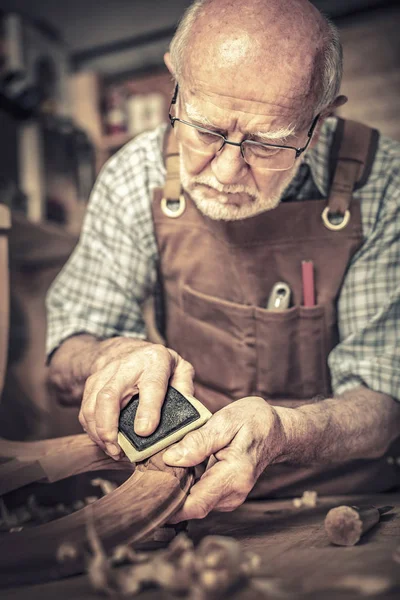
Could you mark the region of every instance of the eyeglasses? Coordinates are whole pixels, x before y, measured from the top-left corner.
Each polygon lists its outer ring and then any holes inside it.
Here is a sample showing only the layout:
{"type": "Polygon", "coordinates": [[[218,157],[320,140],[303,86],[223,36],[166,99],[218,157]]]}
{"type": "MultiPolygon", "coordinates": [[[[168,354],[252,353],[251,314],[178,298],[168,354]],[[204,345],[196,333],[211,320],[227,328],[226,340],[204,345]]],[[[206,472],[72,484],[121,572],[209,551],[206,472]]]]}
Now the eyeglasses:
{"type": "Polygon", "coordinates": [[[202,155],[211,157],[221,151],[226,144],[239,147],[243,158],[247,164],[253,167],[276,171],[283,171],[292,168],[296,160],[308,147],[320,115],[315,117],[308,132],[308,139],[306,145],[301,148],[283,145],[266,144],[246,139],[239,143],[230,141],[222,134],[212,131],[171,115],[172,107],[176,105],[178,93],[178,85],[177,83],[169,108],[169,117],[171,125],[176,132],[177,137],[180,142],[192,150],[202,155]]]}

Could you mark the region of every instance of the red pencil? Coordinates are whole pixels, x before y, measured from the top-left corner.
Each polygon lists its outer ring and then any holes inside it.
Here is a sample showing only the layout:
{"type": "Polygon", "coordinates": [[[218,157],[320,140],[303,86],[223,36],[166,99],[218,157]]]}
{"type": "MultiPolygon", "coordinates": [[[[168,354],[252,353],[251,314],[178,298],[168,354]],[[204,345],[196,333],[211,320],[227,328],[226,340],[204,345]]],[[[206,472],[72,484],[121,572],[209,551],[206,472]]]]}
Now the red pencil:
{"type": "Polygon", "coordinates": [[[309,260],[302,260],[302,274],[303,296],[303,306],[308,307],[315,306],[315,297],[314,274],[314,266],[313,261],[309,260]]]}

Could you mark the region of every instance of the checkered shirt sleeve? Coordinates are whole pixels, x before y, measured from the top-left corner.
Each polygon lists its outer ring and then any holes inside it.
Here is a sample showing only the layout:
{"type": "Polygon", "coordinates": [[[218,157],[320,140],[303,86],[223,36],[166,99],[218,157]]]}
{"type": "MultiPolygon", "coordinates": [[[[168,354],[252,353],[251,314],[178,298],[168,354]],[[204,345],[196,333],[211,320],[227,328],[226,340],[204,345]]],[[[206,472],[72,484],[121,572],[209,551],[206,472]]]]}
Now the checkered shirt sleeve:
{"type": "Polygon", "coordinates": [[[145,328],[141,308],[144,300],[151,294],[155,284],[157,252],[151,217],[151,199],[154,188],[163,184],[165,174],[161,154],[164,127],[131,142],[109,161],[100,174],[92,192],[78,245],[65,266],[50,288],[47,298],[48,325],[46,350],[49,357],[62,342],[69,337],[81,333],[88,333],[101,339],[116,336],[145,338],[145,328]]]}
{"type": "Polygon", "coordinates": [[[341,341],[331,353],[328,361],[335,393],[339,394],[356,386],[362,385],[400,400],[400,144],[385,138],[381,138],[373,170],[366,186],[354,194],[361,202],[363,230],[365,242],[353,258],[347,272],[338,301],[338,322],[341,341]]]}

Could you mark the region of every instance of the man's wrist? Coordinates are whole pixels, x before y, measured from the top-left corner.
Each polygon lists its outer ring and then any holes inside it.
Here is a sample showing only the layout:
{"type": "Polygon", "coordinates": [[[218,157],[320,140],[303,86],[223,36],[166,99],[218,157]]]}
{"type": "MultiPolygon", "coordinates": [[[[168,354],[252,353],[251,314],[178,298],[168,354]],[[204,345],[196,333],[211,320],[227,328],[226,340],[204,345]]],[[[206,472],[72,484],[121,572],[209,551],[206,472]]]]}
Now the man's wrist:
{"type": "Polygon", "coordinates": [[[54,389],[58,400],[61,404],[68,405],[72,405],[79,404],[81,399],[84,385],[87,378],[90,374],[90,368],[93,358],[94,348],[99,344],[99,340],[88,334],[78,334],[66,339],[55,352],[52,357],[49,367],[49,382],[54,389]]]}
{"type": "Polygon", "coordinates": [[[298,464],[303,464],[313,462],[314,450],[318,442],[319,434],[314,425],[303,412],[295,408],[287,408],[279,406],[272,406],[279,420],[282,434],[280,451],[277,455],[273,462],[276,463],[288,462],[298,464]]]}

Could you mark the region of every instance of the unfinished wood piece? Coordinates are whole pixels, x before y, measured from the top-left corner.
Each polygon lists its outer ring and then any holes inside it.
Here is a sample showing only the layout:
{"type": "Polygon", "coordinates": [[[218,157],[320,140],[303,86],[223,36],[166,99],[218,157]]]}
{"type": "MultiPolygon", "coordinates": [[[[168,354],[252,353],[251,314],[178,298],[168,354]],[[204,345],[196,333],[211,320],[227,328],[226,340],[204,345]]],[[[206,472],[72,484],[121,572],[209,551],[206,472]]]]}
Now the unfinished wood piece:
{"type": "Polygon", "coordinates": [[[343,546],[351,546],[357,544],[360,540],[362,535],[368,531],[379,522],[381,514],[391,509],[391,507],[386,507],[379,509],[372,506],[359,507],[353,506],[346,506],[344,505],[331,509],[328,513],[325,519],[325,530],[331,543],[343,546]]]}
{"type": "Polygon", "coordinates": [[[85,435],[75,435],[56,439],[33,442],[16,442],[0,439],[0,461],[7,459],[9,460],[0,465],[0,495],[7,493],[32,483],[41,481],[49,483],[57,482],[70,476],[90,471],[109,470],[129,470],[125,461],[116,462],[111,459],[85,435]]]}
{"type": "Polygon", "coordinates": [[[0,459],[11,458],[14,466],[1,465],[0,480],[6,477],[13,480],[12,486],[3,484],[4,488],[16,490],[27,483],[31,483],[30,494],[34,493],[33,482],[51,483],[82,473],[100,470],[124,470],[127,475],[126,481],[115,490],[78,511],[45,524],[8,533],[0,534],[0,586],[33,583],[82,572],[84,568],[84,557],[86,549],[86,524],[90,518],[106,550],[120,544],[137,543],[148,539],[155,530],[166,522],[182,505],[194,480],[193,469],[175,468],[166,466],[159,453],[136,468],[126,459],[116,462],[104,454],[85,434],[58,439],[23,443],[0,440],[0,459]],[[76,556],[60,564],[55,556],[61,543],[76,548],[76,556]],[[23,472],[20,482],[12,475],[23,472]]]}

